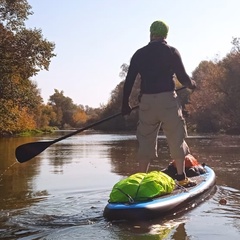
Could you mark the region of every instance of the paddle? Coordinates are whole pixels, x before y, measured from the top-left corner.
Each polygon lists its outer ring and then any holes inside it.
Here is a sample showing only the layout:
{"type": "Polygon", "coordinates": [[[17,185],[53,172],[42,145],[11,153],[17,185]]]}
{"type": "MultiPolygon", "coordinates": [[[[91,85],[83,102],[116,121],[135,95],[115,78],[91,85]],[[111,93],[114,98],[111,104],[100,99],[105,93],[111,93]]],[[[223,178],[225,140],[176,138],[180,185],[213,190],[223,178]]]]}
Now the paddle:
{"type": "MultiPolygon", "coordinates": [[[[53,144],[58,142],[62,140],[72,136],[76,134],[84,131],[100,124],[107,121],[112,119],[121,115],[121,112],[116,114],[96,122],[80,129],[61,137],[51,141],[46,141],[34,142],[26,143],[17,147],[15,151],[15,155],[16,159],[19,163],[23,163],[31,159],[36,156],[42,152],[47,148],[53,144]]],[[[178,91],[186,88],[187,87],[182,87],[176,90],[177,91],[178,91]]],[[[136,106],[131,109],[133,110],[138,108],[138,106],[136,106]]]]}
{"type": "MultiPolygon", "coordinates": [[[[23,163],[31,159],[39,154],[47,148],[53,144],[58,142],[62,140],[70,137],[76,134],[84,131],[91,128],[96,126],[102,123],[112,119],[121,115],[121,113],[118,113],[116,114],[101,120],[82,128],[70,133],[66,135],[51,141],[46,141],[34,142],[26,143],[17,147],[15,151],[16,160],[20,163],[23,163]]],[[[138,106],[136,106],[131,109],[133,110],[138,108],[138,106]]]]}

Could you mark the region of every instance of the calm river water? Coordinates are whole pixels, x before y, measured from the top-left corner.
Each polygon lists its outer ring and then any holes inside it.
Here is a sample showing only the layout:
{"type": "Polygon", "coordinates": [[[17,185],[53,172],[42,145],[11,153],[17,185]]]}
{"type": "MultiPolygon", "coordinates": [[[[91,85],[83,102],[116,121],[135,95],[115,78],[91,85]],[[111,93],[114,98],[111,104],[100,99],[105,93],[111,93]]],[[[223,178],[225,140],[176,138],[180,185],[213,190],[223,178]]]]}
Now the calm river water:
{"type": "MultiPolygon", "coordinates": [[[[104,207],[107,203],[109,194],[114,184],[124,177],[135,172],[137,164],[135,157],[137,146],[135,135],[117,134],[105,134],[93,132],[88,132],[71,137],[53,145],[32,160],[22,164],[16,162],[14,154],[15,148],[19,145],[27,142],[56,139],[67,132],[59,132],[55,134],[33,137],[0,138],[0,239],[19,239],[23,240],[36,239],[98,239],[121,240],[127,239],[154,240],[167,239],[184,240],[188,239],[195,240],[231,240],[240,239],[240,136],[191,136],[187,139],[193,155],[201,162],[205,163],[214,169],[217,177],[215,190],[210,198],[196,207],[179,215],[169,216],[168,218],[142,222],[125,222],[112,223],[105,220],[102,215],[104,207]],[[227,200],[227,205],[220,205],[219,200],[223,198],[227,200]]],[[[161,169],[167,166],[170,160],[166,140],[160,136],[159,141],[160,150],[159,159],[154,160],[150,170],[161,169]]]]}

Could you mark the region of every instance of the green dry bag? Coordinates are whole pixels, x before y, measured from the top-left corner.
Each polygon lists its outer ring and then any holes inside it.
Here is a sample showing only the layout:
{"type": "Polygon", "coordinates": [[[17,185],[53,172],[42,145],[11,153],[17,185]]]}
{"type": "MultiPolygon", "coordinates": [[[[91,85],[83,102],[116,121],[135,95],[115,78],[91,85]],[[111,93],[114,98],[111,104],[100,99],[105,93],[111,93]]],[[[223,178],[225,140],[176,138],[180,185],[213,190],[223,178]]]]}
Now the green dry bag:
{"type": "Polygon", "coordinates": [[[175,181],[165,173],[158,171],[154,171],[147,173],[137,173],[130,176],[126,178],[121,180],[113,186],[110,196],[109,202],[119,202],[123,203],[145,201],[152,198],[170,193],[174,190],[175,186],[175,181]]]}

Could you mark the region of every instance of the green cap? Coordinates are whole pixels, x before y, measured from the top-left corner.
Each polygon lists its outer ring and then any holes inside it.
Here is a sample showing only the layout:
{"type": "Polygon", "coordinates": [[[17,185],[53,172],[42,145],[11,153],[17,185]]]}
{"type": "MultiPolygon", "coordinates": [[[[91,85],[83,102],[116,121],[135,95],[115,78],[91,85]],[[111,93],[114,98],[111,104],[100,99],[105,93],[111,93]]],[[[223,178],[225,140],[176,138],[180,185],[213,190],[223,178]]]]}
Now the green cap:
{"type": "Polygon", "coordinates": [[[152,23],[150,27],[150,31],[151,35],[155,36],[156,37],[161,37],[166,38],[168,33],[169,27],[162,21],[156,21],[152,23]]]}

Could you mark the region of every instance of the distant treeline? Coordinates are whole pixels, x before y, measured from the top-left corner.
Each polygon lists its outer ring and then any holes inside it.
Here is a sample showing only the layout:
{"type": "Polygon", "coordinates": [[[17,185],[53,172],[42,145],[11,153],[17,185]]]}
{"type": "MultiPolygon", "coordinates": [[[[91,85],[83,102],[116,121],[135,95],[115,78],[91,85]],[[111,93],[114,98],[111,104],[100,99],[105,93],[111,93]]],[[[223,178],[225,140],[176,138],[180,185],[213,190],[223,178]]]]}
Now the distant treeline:
{"type": "MultiPolygon", "coordinates": [[[[10,135],[38,129],[45,130],[56,128],[60,129],[79,128],[103,119],[121,111],[123,83],[128,69],[128,64],[121,65],[120,82],[112,92],[108,103],[97,108],[75,104],[70,97],[64,96],[64,92],[56,89],[53,95],[50,96],[47,104],[44,103],[36,84],[29,79],[43,69],[48,70],[51,59],[56,56],[54,52],[55,44],[43,38],[42,34],[40,29],[26,29],[24,22],[32,13],[30,5],[25,0],[11,1],[0,1],[0,135],[10,135]]],[[[240,45],[239,38],[233,38],[232,43],[232,50],[222,59],[218,59],[211,61],[202,61],[199,65],[193,72],[192,76],[197,83],[198,87],[194,92],[187,90],[182,90],[178,92],[182,102],[185,117],[190,130],[198,132],[217,132],[236,134],[240,134],[240,103],[239,99],[240,87],[240,45]]],[[[126,118],[120,116],[95,127],[99,130],[118,131],[135,130],[138,121],[137,110],[135,110],[126,118]]],[[[134,106],[138,104],[137,100],[139,92],[140,78],[138,77],[131,95],[131,105],[134,106]]],[[[176,79],[176,87],[181,87],[176,79]]]]}

